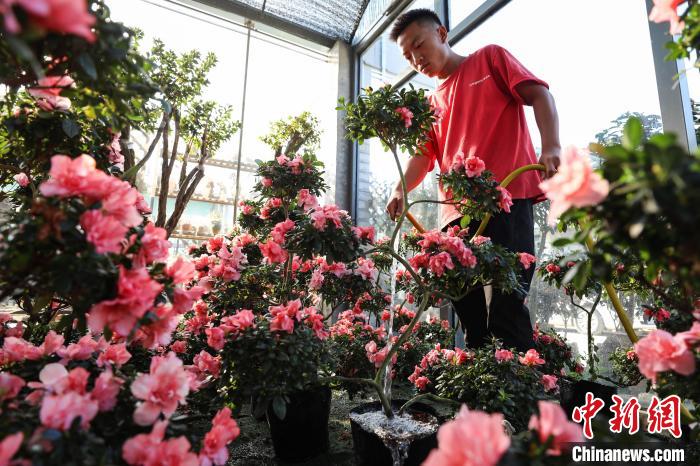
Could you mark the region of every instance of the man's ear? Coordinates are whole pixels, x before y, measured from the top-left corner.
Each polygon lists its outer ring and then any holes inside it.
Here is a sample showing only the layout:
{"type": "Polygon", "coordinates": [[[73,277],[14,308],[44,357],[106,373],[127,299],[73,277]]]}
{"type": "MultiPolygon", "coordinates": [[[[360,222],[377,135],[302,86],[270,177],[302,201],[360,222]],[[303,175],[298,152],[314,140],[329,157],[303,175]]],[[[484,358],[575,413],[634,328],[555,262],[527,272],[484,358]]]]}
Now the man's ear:
{"type": "Polygon", "coordinates": [[[438,34],[442,43],[446,43],[447,41],[448,33],[446,28],[442,25],[441,24],[438,28],[438,34]]]}

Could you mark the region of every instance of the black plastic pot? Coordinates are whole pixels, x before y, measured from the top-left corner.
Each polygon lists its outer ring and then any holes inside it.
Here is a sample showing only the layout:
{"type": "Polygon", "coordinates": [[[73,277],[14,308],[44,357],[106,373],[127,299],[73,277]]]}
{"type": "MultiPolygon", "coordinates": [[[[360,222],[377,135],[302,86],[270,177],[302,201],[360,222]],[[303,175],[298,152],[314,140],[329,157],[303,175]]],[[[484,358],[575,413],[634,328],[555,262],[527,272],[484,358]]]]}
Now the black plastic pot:
{"type": "Polygon", "coordinates": [[[270,405],[266,414],[275,453],[278,459],[288,462],[301,462],[314,457],[328,450],[328,423],[330,411],[331,395],[331,389],[325,385],[316,389],[300,392],[289,395],[289,402],[286,407],[286,414],[284,419],[279,419],[270,405]]]}
{"type": "Polygon", "coordinates": [[[582,406],[586,403],[586,393],[589,392],[593,393],[595,397],[602,399],[605,403],[605,409],[600,411],[600,415],[610,415],[609,407],[613,405],[612,395],[617,394],[617,387],[598,383],[586,380],[572,381],[563,378],[560,385],[560,402],[568,417],[570,419],[575,408],[582,406]]]}
{"type": "MultiPolygon", "coordinates": [[[[356,464],[360,466],[393,466],[391,451],[376,434],[364,430],[361,426],[351,419],[351,427],[356,464]]],[[[419,466],[426,458],[432,449],[437,448],[437,437],[435,433],[427,436],[414,439],[410,444],[408,450],[408,455],[402,464],[406,466],[419,466]]],[[[431,415],[441,421],[435,410],[431,407],[422,403],[415,403],[408,408],[407,412],[416,414],[431,415]]],[[[378,401],[359,405],[350,412],[360,414],[381,410],[381,405],[378,401]]],[[[406,400],[392,400],[392,406],[396,412],[404,404],[406,400]]]]}

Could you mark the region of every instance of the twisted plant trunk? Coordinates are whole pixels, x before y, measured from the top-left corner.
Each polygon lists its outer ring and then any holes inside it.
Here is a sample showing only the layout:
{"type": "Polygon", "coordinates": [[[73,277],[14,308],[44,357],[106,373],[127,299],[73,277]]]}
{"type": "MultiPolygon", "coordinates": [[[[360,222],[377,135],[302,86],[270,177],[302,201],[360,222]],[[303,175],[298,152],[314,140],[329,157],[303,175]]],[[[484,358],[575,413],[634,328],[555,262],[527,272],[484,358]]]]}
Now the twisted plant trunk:
{"type": "MultiPolygon", "coordinates": [[[[201,142],[201,153],[197,166],[191,170],[189,174],[182,180],[183,171],[181,171],[181,180],[179,186],[179,190],[175,201],[175,205],[172,213],[164,225],[168,237],[171,235],[180,219],[187,205],[194,193],[199,183],[204,176],[204,163],[210,156],[207,148],[208,128],[205,128],[201,142]]],[[[188,144],[187,152],[191,146],[192,145],[188,144]]],[[[161,196],[163,191],[161,188],[161,196]]]]}

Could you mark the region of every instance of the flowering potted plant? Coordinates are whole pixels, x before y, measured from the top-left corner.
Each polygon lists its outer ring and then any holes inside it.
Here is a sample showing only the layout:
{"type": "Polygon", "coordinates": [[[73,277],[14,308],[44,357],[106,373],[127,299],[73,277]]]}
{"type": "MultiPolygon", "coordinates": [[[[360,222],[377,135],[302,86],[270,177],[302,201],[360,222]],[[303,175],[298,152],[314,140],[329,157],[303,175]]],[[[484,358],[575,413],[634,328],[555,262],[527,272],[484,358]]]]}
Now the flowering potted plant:
{"type": "MultiPolygon", "coordinates": [[[[298,131],[309,128],[294,118],[291,128],[278,121],[274,130],[296,140],[294,146],[304,154],[279,154],[269,161],[258,161],[258,181],[253,188],[257,198],[242,201],[240,205],[240,229],[227,236],[215,237],[198,247],[192,248],[198,281],[208,291],[181,327],[187,339],[194,340],[220,355],[222,363],[218,391],[228,402],[240,405],[243,400],[253,396],[253,415],[265,414],[269,423],[276,454],[279,458],[296,461],[315,456],[328,447],[327,426],[330,405],[330,390],[318,374],[329,361],[325,341],[329,334],[325,321],[341,303],[359,309],[372,307],[376,297],[385,304],[383,293],[376,296],[368,294],[377,290],[378,271],[371,257],[360,257],[360,248],[373,242],[373,231],[354,226],[347,213],[332,205],[320,205],[317,198],[326,190],[321,164],[312,153],[313,137],[308,144],[298,138],[298,131]],[[305,437],[309,429],[315,433],[305,437]]],[[[279,145],[281,136],[267,138],[279,145]]]]}
{"type": "Polygon", "coordinates": [[[545,391],[556,392],[556,377],[544,375],[538,370],[545,362],[534,349],[521,356],[507,349],[503,349],[498,342],[494,341],[482,348],[472,351],[445,349],[438,346],[426,354],[409,378],[421,394],[431,393],[443,398],[453,400],[459,404],[464,403],[472,409],[502,413],[517,431],[521,431],[525,428],[530,417],[534,412],[537,400],[545,398],[545,391]]]}
{"type": "MultiPolygon", "coordinates": [[[[570,240],[588,246],[591,265],[575,271],[572,281],[584,283],[590,277],[605,282],[606,289],[610,287],[618,262],[625,262],[631,255],[640,268],[634,277],[672,317],[656,325],[668,327],[670,331],[658,328],[639,340],[628,321],[626,329],[635,347],[640,373],[651,381],[660,395],[676,394],[697,401],[693,375],[697,364],[698,330],[697,314],[699,277],[696,265],[698,261],[697,245],[691,238],[700,213],[695,202],[700,192],[694,182],[698,175],[697,154],[689,154],[677,144],[672,134],[659,134],[644,140],[641,122],[631,118],[626,124],[622,144],[593,147],[603,158],[600,174],[594,173],[584,152],[573,150],[563,159],[558,174],[544,190],[555,206],[555,216],[562,213],[562,222],[580,220],[586,228],[570,240]],[[579,184],[566,184],[575,177],[579,184]],[[581,169],[589,175],[580,176],[581,169]]],[[[696,417],[695,410],[681,404],[680,409],[685,423],[693,423],[696,417]]],[[[658,306],[654,305],[650,313],[658,314],[658,306]]],[[[618,311],[624,324],[624,313],[618,311]]]]}
{"type": "Polygon", "coordinates": [[[603,288],[601,283],[590,278],[582,283],[566,282],[577,270],[590,266],[590,262],[584,259],[567,256],[557,256],[540,265],[538,272],[546,283],[563,289],[572,304],[586,315],[587,341],[588,348],[586,369],[589,375],[587,380],[581,379],[583,368],[579,364],[575,364],[573,376],[565,377],[561,386],[561,404],[570,416],[573,411],[574,407],[582,405],[585,401],[586,393],[591,391],[597,397],[602,399],[608,404],[612,404],[612,396],[618,391],[615,387],[598,382],[597,364],[599,360],[597,353],[598,348],[594,339],[592,324],[594,315],[603,295],[603,288]],[[583,305],[583,297],[593,296],[592,304],[588,307],[583,305]]]}
{"type": "Polygon", "coordinates": [[[239,433],[227,407],[216,414],[209,433],[191,431],[189,438],[180,435],[185,419],[173,415],[199,387],[199,368],[185,365],[174,353],[155,351],[168,343],[179,318],[204,291],[198,287],[185,288],[195,267],[182,257],[166,263],[169,245],[164,231],[143,219],[148,209],[137,189],[119,178],[124,160],[114,126],[128,122],[154,88],[142,80],[144,59],[133,48],[134,33],[110,21],[108,11],[101,1],[49,4],[45,9],[27,10],[29,3],[2,10],[2,47],[12,66],[3,67],[2,82],[11,88],[1,105],[21,101],[23,107],[9,118],[16,131],[4,134],[24,172],[10,196],[19,208],[5,219],[0,240],[0,297],[14,299],[26,314],[21,324],[7,314],[0,314],[0,402],[3,415],[0,425],[0,449],[4,463],[145,465],[164,458],[179,464],[224,464],[228,456],[227,446],[239,433]],[[191,451],[191,444],[204,440],[199,452],[191,451]],[[26,87],[34,100],[26,100],[26,87]]]}
{"type": "MultiPolygon", "coordinates": [[[[382,361],[373,378],[361,378],[358,382],[374,388],[380,400],[386,427],[395,416],[390,399],[391,367],[394,357],[409,339],[428,306],[437,304],[443,299],[455,300],[480,286],[491,284],[506,292],[522,292],[518,279],[518,268],[531,266],[527,257],[510,252],[493,244],[486,238],[476,238],[473,242],[466,231],[457,227],[446,232],[434,231],[399,237],[401,227],[411,207],[417,202],[437,202],[422,200],[410,203],[404,198],[404,209],[400,214],[395,228],[389,241],[375,246],[374,250],[383,252],[401,265],[396,280],[397,289],[406,292],[407,300],[416,304],[415,316],[396,339],[392,339],[393,325],[390,318],[387,332],[389,336],[385,347],[381,349],[382,361]],[[410,258],[401,253],[414,254],[410,258]]],[[[398,155],[399,148],[413,156],[421,156],[420,151],[435,116],[422,90],[409,89],[393,90],[390,85],[375,90],[369,88],[352,104],[341,99],[338,109],[345,112],[345,124],[349,138],[360,142],[377,136],[385,149],[392,152],[403,186],[405,182],[398,155]]],[[[455,197],[446,201],[461,204],[459,194],[469,190],[461,184],[477,184],[495,188],[478,191],[472,203],[462,203],[472,208],[481,205],[502,209],[509,209],[507,192],[488,183],[489,174],[480,169],[469,171],[463,178],[478,178],[461,181],[455,176],[451,187],[455,197]]],[[[367,427],[371,424],[364,421],[376,415],[362,410],[350,415],[354,423],[367,427]]],[[[454,170],[465,170],[465,166],[479,166],[478,161],[466,160],[454,170]]],[[[470,217],[479,218],[489,212],[470,212],[470,217]]],[[[407,443],[405,438],[398,443],[407,443]]]]}

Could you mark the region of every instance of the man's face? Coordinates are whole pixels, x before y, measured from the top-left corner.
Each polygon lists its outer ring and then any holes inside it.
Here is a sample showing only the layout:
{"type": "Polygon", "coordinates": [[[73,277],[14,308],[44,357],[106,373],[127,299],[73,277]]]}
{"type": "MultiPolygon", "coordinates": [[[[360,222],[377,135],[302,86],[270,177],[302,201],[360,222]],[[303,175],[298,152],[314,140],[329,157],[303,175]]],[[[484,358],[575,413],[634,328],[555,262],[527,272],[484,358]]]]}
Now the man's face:
{"type": "Polygon", "coordinates": [[[440,26],[431,21],[423,21],[419,20],[412,23],[404,30],[398,38],[397,43],[406,59],[414,70],[432,78],[441,76],[441,72],[446,65],[449,54],[449,49],[446,45],[447,32],[443,26],[440,26]]]}

